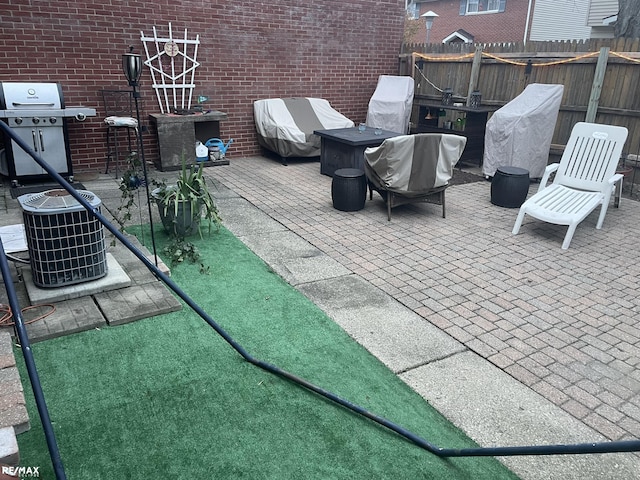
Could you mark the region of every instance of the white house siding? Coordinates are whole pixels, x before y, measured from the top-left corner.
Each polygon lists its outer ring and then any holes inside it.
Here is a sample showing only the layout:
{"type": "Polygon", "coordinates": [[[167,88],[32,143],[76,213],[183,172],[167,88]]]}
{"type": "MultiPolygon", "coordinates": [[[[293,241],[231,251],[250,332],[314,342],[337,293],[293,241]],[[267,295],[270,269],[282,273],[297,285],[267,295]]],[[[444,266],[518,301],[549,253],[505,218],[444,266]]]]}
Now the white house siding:
{"type": "Polygon", "coordinates": [[[594,27],[599,27],[604,26],[602,22],[604,18],[609,17],[618,13],[618,0],[591,0],[588,17],[588,25],[594,27]]]}
{"type": "Polygon", "coordinates": [[[529,40],[534,41],[561,40],[579,40],[591,38],[591,28],[587,24],[589,9],[589,0],[536,0],[532,19],[531,30],[529,40]]]}
{"type": "Polygon", "coordinates": [[[603,25],[603,19],[618,14],[618,0],[591,0],[587,24],[592,27],[591,34],[591,38],[613,38],[614,34],[614,29],[613,25],[603,25]]]}

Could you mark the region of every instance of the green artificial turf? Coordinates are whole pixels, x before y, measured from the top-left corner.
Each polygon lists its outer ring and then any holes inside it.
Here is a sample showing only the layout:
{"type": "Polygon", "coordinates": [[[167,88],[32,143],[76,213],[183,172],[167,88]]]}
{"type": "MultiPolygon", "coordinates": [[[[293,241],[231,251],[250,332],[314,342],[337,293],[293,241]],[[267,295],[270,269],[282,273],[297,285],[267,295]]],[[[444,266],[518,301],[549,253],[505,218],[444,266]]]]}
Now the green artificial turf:
{"type": "MultiPolygon", "coordinates": [[[[67,336],[32,345],[68,479],[94,479],[454,479],[493,480],[518,478],[493,458],[440,459],[394,433],[284,379],[264,371],[243,360],[211,327],[186,307],[181,311],[124,325],[67,336]]],[[[438,446],[450,448],[473,447],[473,443],[301,294],[285,282],[230,233],[223,229],[196,243],[210,269],[210,275],[200,275],[196,265],[180,265],[172,270],[172,278],[251,354],[287,370],[399,424],[438,446]]],[[[41,478],[54,479],[42,430],[23,365],[22,370],[32,429],[18,436],[22,465],[40,466],[41,478]]],[[[166,239],[160,229],[156,235],[160,247],[166,239]]]]}

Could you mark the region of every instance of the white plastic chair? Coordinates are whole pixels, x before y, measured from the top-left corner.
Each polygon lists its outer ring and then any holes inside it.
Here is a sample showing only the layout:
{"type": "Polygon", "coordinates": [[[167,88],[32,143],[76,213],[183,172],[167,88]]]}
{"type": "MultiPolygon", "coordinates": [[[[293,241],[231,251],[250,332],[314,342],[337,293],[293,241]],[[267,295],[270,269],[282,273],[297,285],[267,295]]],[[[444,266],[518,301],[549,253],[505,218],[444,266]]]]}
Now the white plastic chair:
{"type": "Polygon", "coordinates": [[[538,191],[521,206],[511,234],[517,234],[523,221],[525,214],[546,222],[561,225],[569,225],[561,249],[568,248],[578,224],[600,205],[602,205],[596,227],[601,229],[611,197],[615,189],[615,184],[622,179],[622,175],[615,172],[628,133],[627,128],[590,123],[579,122],[574,127],[560,162],[547,166],[538,191]],[[549,175],[555,171],[555,176],[552,184],[547,186],[549,175]]]}

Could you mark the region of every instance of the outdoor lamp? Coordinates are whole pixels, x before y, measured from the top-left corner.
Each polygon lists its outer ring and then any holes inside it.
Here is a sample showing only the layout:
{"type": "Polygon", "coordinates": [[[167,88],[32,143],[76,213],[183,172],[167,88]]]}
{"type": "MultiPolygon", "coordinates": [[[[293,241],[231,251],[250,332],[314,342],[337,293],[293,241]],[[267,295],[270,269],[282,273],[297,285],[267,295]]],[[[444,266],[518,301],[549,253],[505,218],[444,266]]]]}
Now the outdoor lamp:
{"type": "Polygon", "coordinates": [[[133,53],[133,46],[130,47],[130,52],[122,55],[123,70],[126,77],[130,86],[134,87],[138,86],[138,82],[140,78],[142,71],[142,63],[140,55],[133,53]]]}
{"type": "Polygon", "coordinates": [[[442,104],[445,105],[451,105],[453,102],[453,89],[451,88],[445,88],[442,92],[442,104]]]}
{"type": "Polygon", "coordinates": [[[481,103],[481,92],[477,90],[474,90],[470,95],[470,101],[469,106],[472,108],[479,108],[481,103]]]}
{"type": "Polygon", "coordinates": [[[129,85],[132,89],[132,96],[135,102],[136,116],[138,127],[136,130],[136,134],[143,172],[147,201],[148,212],[151,232],[151,238],[155,265],[158,266],[158,261],[151,208],[151,204],[148,178],[142,133],[144,129],[141,122],[139,102],[140,92],[135,88],[139,86],[139,81],[142,71],[142,63],[140,55],[133,53],[134,46],[129,46],[129,53],[122,54],[122,62],[123,70],[129,85]]]}
{"type": "Polygon", "coordinates": [[[529,59],[525,67],[525,75],[527,75],[531,74],[533,66],[531,59],[529,59]]]}
{"type": "Polygon", "coordinates": [[[434,12],[430,10],[429,11],[419,16],[425,18],[426,26],[426,43],[429,43],[430,31],[432,27],[435,18],[439,16],[434,12]]]}

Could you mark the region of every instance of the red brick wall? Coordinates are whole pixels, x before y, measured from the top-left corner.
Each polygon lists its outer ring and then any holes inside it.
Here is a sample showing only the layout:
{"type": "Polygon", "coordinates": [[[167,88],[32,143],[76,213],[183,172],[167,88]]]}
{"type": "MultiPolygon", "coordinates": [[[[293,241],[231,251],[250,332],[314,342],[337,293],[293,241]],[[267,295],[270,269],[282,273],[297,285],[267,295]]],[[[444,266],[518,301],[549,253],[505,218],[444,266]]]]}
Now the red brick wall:
{"type": "MultiPolygon", "coordinates": [[[[437,1],[420,4],[420,15],[430,10],[439,15],[434,21],[430,34],[430,43],[440,43],[445,38],[458,29],[462,29],[473,35],[476,43],[510,42],[523,41],[529,0],[506,0],[505,11],[498,13],[490,13],[460,16],[460,0],[451,0],[447,1],[437,1]]],[[[424,43],[426,39],[426,24],[421,17],[420,22],[420,30],[416,34],[414,40],[419,43],[424,43]]]]}
{"type": "MultiPolygon", "coordinates": [[[[71,1],[17,0],[3,3],[0,19],[0,81],[61,82],[67,106],[81,105],[96,108],[99,115],[82,123],[70,121],[70,143],[75,171],[103,169],[106,158],[104,116],[99,90],[103,88],[128,89],[121,67],[121,56],[132,44],[138,53],[144,53],[140,32],[151,35],[154,25],[161,37],[167,34],[169,22],[181,38],[188,29],[188,38],[200,37],[195,94],[204,94],[210,98],[203,108],[225,111],[230,119],[221,124],[221,138],[235,138],[229,155],[242,156],[260,153],[255,137],[252,106],[255,99],[288,96],[309,96],[327,98],[336,109],[356,122],[364,121],[368,102],[380,74],[396,74],[403,33],[404,0],[378,0],[374,3],[369,0],[321,0],[302,2],[295,0],[276,0],[247,2],[167,0],[148,2],[131,0],[71,1]]],[[[141,81],[144,115],[160,112],[146,66],[141,81]]],[[[158,157],[154,132],[145,133],[145,152],[149,161],[158,157]]]]}

